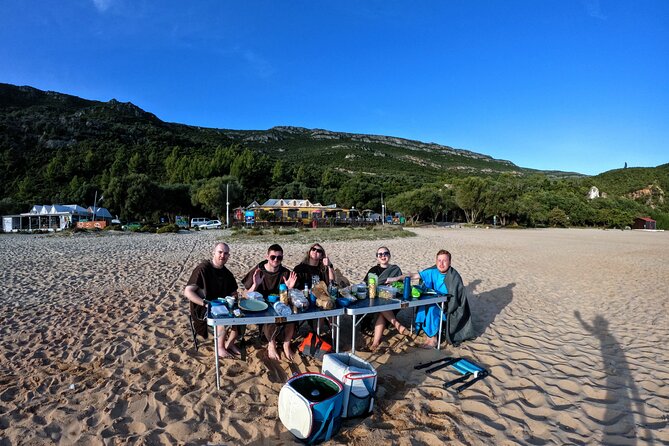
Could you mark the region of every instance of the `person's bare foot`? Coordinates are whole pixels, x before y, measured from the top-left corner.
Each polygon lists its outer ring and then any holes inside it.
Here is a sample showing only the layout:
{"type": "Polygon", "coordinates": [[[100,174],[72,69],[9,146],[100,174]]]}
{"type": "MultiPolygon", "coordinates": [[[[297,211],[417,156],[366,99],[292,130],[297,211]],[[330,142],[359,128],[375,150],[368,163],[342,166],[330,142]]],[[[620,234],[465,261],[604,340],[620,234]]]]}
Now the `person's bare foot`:
{"type": "Polygon", "coordinates": [[[287,361],[292,362],[293,360],[293,355],[294,355],[290,347],[290,343],[288,342],[284,342],[283,347],[284,353],[286,357],[287,361]]]}
{"type": "Polygon", "coordinates": [[[408,335],[409,330],[405,327],[402,325],[400,325],[398,329],[399,334],[405,336],[403,335],[408,335]]]}
{"type": "Polygon", "coordinates": [[[381,343],[372,343],[369,348],[371,349],[369,350],[373,352],[375,351],[379,348],[380,344],[381,343]]]}
{"type": "Polygon", "coordinates": [[[268,355],[269,359],[277,360],[277,362],[280,358],[278,352],[277,352],[275,343],[271,340],[268,344],[268,355]]]}
{"type": "Polygon", "coordinates": [[[227,350],[234,355],[238,356],[239,354],[240,356],[241,352],[237,346],[233,344],[227,347],[227,350]]]}
{"type": "Polygon", "coordinates": [[[433,349],[437,347],[437,343],[436,339],[432,338],[429,338],[422,346],[422,348],[427,349],[433,349]]]}
{"type": "Polygon", "coordinates": [[[218,352],[219,358],[233,358],[234,356],[229,351],[224,348],[218,348],[218,352]]]}

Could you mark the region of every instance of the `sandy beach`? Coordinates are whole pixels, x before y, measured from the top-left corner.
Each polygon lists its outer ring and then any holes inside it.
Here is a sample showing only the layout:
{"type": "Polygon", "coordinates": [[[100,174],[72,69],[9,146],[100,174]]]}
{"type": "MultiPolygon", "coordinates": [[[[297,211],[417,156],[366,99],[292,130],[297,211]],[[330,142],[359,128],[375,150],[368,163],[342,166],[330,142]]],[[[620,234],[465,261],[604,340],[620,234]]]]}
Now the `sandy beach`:
{"type": "MultiPolygon", "coordinates": [[[[456,444],[473,445],[551,444],[669,445],[669,233],[583,229],[512,230],[425,228],[413,230],[418,237],[380,241],[321,242],[335,264],[350,280],[358,282],[373,264],[377,246],[387,245],[405,273],[431,266],[437,249],[448,249],[465,283],[480,336],[457,347],[445,346],[441,351],[421,349],[422,336],[408,341],[390,329],[379,352],[359,351],[358,355],[375,365],[379,379],[378,400],[373,414],[365,419],[347,420],[329,444],[380,445],[456,444]],[[443,382],[456,376],[446,369],[429,376],[412,366],[447,355],[467,357],[487,367],[492,375],[458,395],[442,388],[443,382]]],[[[295,372],[321,370],[317,360],[298,358],[294,363],[269,361],[255,336],[246,344],[244,359],[222,361],[222,390],[216,390],[212,338],[195,352],[187,319],[188,303],[181,293],[196,263],[209,257],[215,239],[229,233],[224,230],[183,234],[0,235],[0,267],[3,289],[0,300],[0,446],[28,444],[295,444],[294,438],[278,420],[277,399],[283,383],[295,372]]],[[[238,279],[265,255],[267,243],[232,243],[228,267],[238,279]]],[[[309,244],[284,242],[285,265],[292,268],[300,261],[309,244]]],[[[349,330],[343,330],[342,350],[350,350],[349,330]]],[[[410,313],[404,309],[399,318],[408,324],[410,313]]],[[[370,340],[361,336],[359,349],[370,340]]]]}

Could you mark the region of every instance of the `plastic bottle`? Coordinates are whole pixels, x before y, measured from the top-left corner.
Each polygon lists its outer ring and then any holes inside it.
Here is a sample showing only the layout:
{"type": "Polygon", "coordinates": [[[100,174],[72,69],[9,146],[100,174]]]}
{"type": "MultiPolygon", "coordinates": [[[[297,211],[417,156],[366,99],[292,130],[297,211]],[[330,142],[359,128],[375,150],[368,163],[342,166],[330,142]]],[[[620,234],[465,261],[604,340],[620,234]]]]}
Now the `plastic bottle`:
{"type": "Polygon", "coordinates": [[[403,300],[407,301],[411,300],[411,291],[412,293],[411,284],[411,278],[412,277],[408,276],[404,278],[403,300]]]}
{"type": "Polygon", "coordinates": [[[332,284],[331,284],[329,290],[330,296],[334,301],[339,295],[338,288],[336,285],[332,284]]]}
{"type": "Polygon", "coordinates": [[[309,290],[308,285],[309,284],[305,283],[303,293],[305,298],[308,299],[309,299],[309,290]]]}
{"type": "Polygon", "coordinates": [[[288,293],[288,289],[286,284],[280,284],[279,289],[279,298],[281,302],[287,305],[290,305],[290,302],[288,293]]]}

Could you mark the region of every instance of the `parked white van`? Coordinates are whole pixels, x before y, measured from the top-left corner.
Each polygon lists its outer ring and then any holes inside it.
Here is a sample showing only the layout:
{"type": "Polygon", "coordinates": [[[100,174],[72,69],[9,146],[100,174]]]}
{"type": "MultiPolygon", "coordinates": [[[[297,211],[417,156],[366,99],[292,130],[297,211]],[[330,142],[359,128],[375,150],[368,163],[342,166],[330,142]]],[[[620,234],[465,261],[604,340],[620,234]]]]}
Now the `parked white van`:
{"type": "Polygon", "coordinates": [[[192,218],[190,224],[191,227],[196,227],[206,223],[206,222],[210,220],[207,218],[192,218]]]}

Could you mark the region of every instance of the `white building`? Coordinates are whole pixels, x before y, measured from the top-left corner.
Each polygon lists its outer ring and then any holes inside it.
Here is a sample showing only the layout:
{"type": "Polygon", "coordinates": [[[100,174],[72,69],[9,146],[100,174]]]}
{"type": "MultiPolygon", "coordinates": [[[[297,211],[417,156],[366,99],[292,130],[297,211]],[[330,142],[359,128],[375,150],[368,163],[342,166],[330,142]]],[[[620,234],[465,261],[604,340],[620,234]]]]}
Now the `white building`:
{"type": "Polygon", "coordinates": [[[34,205],[29,212],[16,215],[6,215],[2,217],[2,229],[4,232],[35,231],[59,231],[75,225],[79,221],[91,221],[95,218],[96,221],[104,221],[110,225],[112,217],[107,209],[98,207],[94,211],[92,207],[87,208],[74,204],[66,205],[54,204],[52,205],[34,205]]]}

